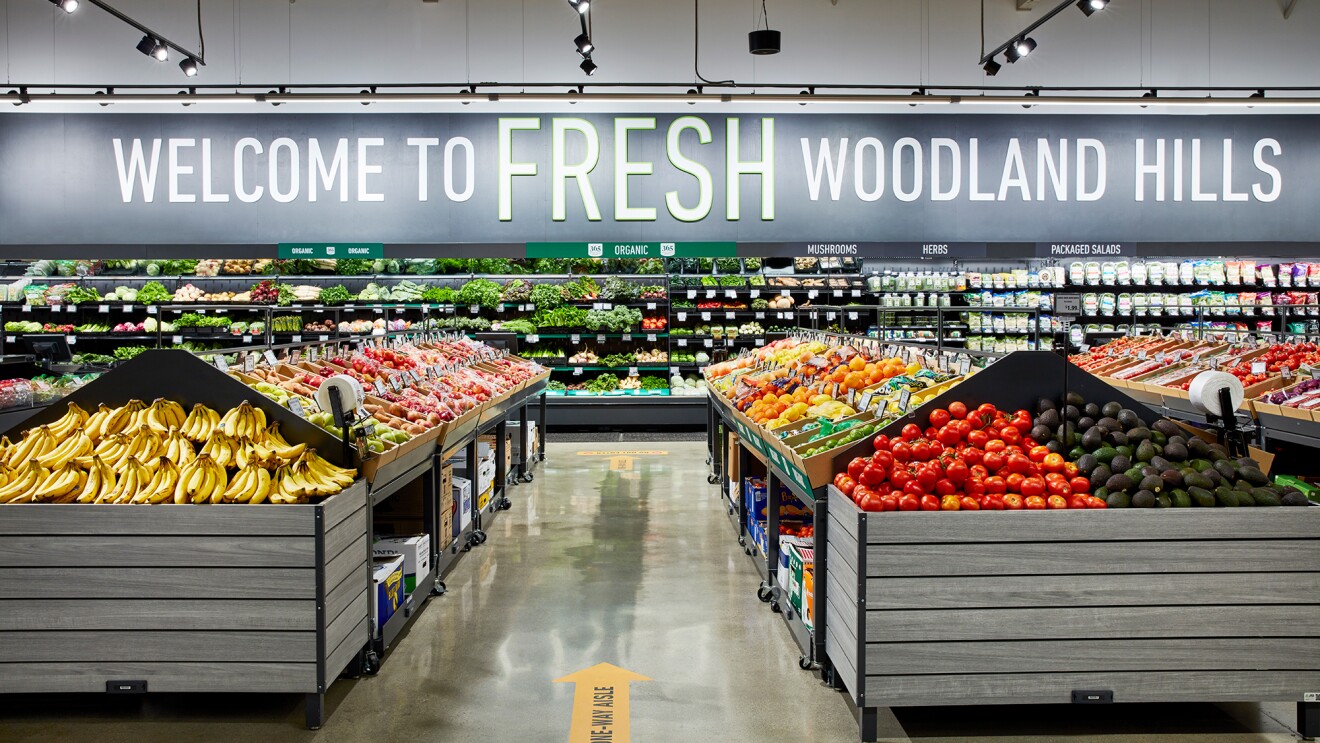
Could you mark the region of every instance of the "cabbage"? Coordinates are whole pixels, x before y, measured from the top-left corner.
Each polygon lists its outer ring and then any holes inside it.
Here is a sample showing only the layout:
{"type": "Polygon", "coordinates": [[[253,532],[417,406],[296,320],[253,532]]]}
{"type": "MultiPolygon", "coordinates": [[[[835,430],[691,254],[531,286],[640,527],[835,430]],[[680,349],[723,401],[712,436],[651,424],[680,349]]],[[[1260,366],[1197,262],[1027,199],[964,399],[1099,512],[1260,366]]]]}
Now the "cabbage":
{"type": "Polygon", "coordinates": [[[704,352],[699,352],[695,354],[695,362],[699,364],[704,364],[710,362],[710,358],[708,354],[704,352]]]}

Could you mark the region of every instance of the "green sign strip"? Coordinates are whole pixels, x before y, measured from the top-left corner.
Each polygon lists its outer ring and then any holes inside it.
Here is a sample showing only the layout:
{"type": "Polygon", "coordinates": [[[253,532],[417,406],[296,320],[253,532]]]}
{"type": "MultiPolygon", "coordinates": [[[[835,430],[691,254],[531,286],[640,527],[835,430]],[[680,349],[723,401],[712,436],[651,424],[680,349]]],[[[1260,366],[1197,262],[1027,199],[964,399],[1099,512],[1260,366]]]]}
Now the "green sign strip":
{"type": "Polygon", "coordinates": [[[526,243],[527,258],[594,258],[609,259],[691,257],[736,257],[736,242],[678,242],[672,243],[644,242],[546,242],[542,243],[526,243]]]}
{"type": "Polygon", "coordinates": [[[346,258],[375,259],[384,257],[384,247],[382,243],[278,243],[278,258],[283,259],[337,259],[346,258]]]}

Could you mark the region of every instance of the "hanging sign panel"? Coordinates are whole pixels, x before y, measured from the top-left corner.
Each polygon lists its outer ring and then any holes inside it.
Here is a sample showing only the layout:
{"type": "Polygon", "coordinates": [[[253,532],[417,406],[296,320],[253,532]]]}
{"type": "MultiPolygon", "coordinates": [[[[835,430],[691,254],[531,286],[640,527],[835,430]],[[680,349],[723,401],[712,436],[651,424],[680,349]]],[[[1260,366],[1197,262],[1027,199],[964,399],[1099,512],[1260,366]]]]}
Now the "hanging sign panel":
{"type": "Polygon", "coordinates": [[[1106,246],[1158,242],[1303,242],[1320,233],[1320,116],[1220,115],[699,114],[620,115],[593,112],[535,115],[489,113],[327,114],[14,114],[0,117],[0,245],[94,245],[108,242],[189,245],[308,243],[326,240],[393,245],[456,244],[562,244],[644,246],[647,254],[667,244],[789,243],[832,252],[854,244],[889,244],[895,255],[925,257],[932,246],[945,246],[950,257],[974,257],[979,243],[1061,244],[1106,246]]]}

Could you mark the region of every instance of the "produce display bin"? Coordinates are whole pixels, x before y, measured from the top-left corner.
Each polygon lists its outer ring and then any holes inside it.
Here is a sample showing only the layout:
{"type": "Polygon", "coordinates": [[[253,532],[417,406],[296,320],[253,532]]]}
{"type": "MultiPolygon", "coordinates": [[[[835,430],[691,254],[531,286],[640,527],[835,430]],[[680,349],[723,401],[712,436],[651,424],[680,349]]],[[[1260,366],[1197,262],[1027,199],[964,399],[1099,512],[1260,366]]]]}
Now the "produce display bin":
{"type": "MultiPolygon", "coordinates": [[[[324,719],[323,693],[341,672],[359,657],[369,640],[370,553],[366,481],[359,480],[342,492],[309,505],[238,504],[133,506],[129,505],[27,504],[0,506],[0,619],[9,630],[0,630],[0,693],[63,692],[259,692],[307,694],[307,726],[318,728],[324,719]]],[[[245,401],[263,410],[289,440],[314,446],[329,461],[342,465],[342,448],[332,436],[186,352],[150,350],[66,397],[91,412],[101,403],[116,407],[132,399],[168,398],[188,408],[199,402],[221,411],[245,401]]],[[[55,420],[67,411],[63,402],[33,416],[8,433],[14,439],[20,431],[55,420]]]]}
{"type": "MultiPolygon", "coordinates": [[[[835,680],[845,688],[857,712],[862,739],[875,740],[878,707],[1007,704],[1157,702],[1296,701],[1301,716],[1316,713],[1306,695],[1320,689],[1320,633],[1313,620],[1320,601],[1320,508],[1178,509],[866,513],[830,485],[827,536],[828,570],[816,580],[826,582],[825,647],[835,680]]],[[[1140,412],[1138,402],[1048,352],[1014,353],[882,430],[891,434],[952,401],[991,402],[1003,408],[1033,407],[1038,397],[1062,398],[1066,386],[1091,401],[1114,401],[1140,412]]],[[[866,452],[869,442],[862,442],[835,458],[839,464],[866,452]]]]}

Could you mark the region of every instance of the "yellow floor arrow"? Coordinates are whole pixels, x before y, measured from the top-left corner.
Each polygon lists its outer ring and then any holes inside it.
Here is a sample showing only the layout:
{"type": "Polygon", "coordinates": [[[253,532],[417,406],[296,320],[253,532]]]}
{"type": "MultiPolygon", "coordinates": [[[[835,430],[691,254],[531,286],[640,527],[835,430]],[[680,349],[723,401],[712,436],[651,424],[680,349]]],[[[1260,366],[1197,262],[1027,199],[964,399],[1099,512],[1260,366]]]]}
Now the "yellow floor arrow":
{"type": "Polygon", "coordinates": [[[576,684],[569,743],[630,743],[630,683],[636,681],[651,681],[649,678],[608,663],[600,663],[591,667],[555,680],[556,684],[562,682],[576,684]]]}

